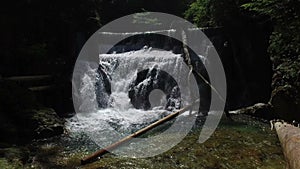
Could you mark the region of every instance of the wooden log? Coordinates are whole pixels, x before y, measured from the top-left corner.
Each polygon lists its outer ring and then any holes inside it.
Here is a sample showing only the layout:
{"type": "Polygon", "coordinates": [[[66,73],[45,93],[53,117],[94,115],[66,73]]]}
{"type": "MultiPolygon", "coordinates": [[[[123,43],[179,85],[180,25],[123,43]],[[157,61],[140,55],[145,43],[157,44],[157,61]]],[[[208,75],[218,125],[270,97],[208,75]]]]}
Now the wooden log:
{"type": "Polygon", "coordinates": [[[282,146],[284,154],[287,164],[286,169],[300,169],[300,128],[294,126],[283,122],[276,122],[274,125],[278,136],[282,146]]]}
{"type": "Polygon", "coordinates": [[[47,85],[43,86],[29,87],[28,89],[34,92],[38,92],[54,89],[55,87],[55,85],[47,85]]]}
{"type": "Polygon", "coordinates": [[[53,77],[50,75],[36,75],[34,76],[16,76],[4,78],[7,80],[16,81],[34,81],[43,80],[50,79],[53,77]]]}
{"type": "Polygon", "coordinates": [[[24,87],[35,90],[47,90],[48,88],[44,86],[48,86],[53,84],[54,77],[50,75],[37,75],[35,76],[16,76],[3,78],[2,80],[12,81],[17,83],[23,86],[24,87]]]}
{"type": "Polygon", "coordinates": [[[198,100],[192,104],[185,107],[163,118],[159,120],[140,130],[126,137],[125,137],[117,142],[110,145],[104,148],[99,150],[92,154],[86,157],[81,160],[81,164],[84,165],[92,162],[98,158],[106,154],[120,146],[124,144],[125,143],[127,143],[134,138],[139,136],[156,127],[174,118],[183,113],[191,108],[192,108],[195,103],[199,102],[199,100],[198,100]]]}

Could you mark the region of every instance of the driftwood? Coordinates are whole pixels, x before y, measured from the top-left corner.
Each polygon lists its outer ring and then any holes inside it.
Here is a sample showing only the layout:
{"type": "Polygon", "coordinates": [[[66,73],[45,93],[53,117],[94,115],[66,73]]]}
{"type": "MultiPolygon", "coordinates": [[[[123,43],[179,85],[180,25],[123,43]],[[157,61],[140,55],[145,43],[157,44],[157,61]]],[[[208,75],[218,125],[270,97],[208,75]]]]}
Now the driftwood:
{"type": "Polygon", "coordinates": [[[55,78],[51,75],[38,75],[34,76],[20,76],[6,77],[2,79],[0,78],[1,80],[12,81],[16,82],[24,87],[25,87],[34,92],[46,91],[55,88],[55,85],[51,83],[53,83],[53,78],[55,78]]]}
{"type": "Polygon", "coordinates": [[[30,81],[45,80],[50,79],[53,77],[50,75],[38,75],[34,76],[17,76],[4,78],[5,80],[18,81],[30,81]]]}
{"type": "Polygon", "coordinates": [[[156,127],[172,119],[173,119],[179,115],[190,109],[194,106],[195,103],[199,102],[199,100],[197,100],[197,101],[192,104],[185,107],[163,118],[159,120],[140,130],[122,139],[117,142],[110,145],[102,149],[101,149],[81,160],[81,164],[84,165],[92,162],[98,158],[106,154],[120,146],[124,144],[125,143],[127,143],[134,138],[139,136],[156,127]]]}
{"type": "Polygon", "coordinates": [[[287,165],[286,169],[300,169],[300,128],[294,126],[283,122],[276,122],[274,125],[280,141],[282,146],[285,157],[287,164],[287,165]]]}

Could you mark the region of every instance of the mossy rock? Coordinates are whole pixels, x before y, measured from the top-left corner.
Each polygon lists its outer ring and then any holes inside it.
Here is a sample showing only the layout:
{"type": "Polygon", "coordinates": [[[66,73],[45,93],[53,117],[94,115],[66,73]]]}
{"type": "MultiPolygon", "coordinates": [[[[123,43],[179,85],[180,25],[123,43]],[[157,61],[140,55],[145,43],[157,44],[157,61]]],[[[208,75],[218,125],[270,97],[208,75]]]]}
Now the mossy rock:
{"type": "Polygon", "coordinates": [[[64,131],[64,120],[59,117],[53,109],[49,108],[43,108],[41,109],[35,110],[31,110],[33,113],[31,117],[32,122],[38,125],[34,126],[35,128],[35,137],[38,138],[45,138],[54,136],[62,134],[64,131]]]}
{"type": "Polygon", "coordinates": [[[18,121],[19,135],[21,135],[28,138],[36,139],[52,137],[58,135],[62,134],[64,131],[64,120],[59,117],[58,116],[54,110],[50,108],[39,108],[37,109],[33,109],[22,112],[23,115],[19,115],[21,117],[15,120],[18,121]]]}
{"type": "Polygon", "coordinates": [[[297,90],[291,86],[289,85],[284,85],[286,86],[281,86],[276,88],[272,93],[271,101],[270,101],[273,107],[274,111],[274,113],[280,118],[289,121],[294,121],[292,120],[300,121],[300,100],[298,95],[297,94],[297,90]]]}
{"type": "Polygon", "coordinates": [[[276,118],[276,116],[273,111],[272,105],[264,103],[257,103],[257,104],[238,110],[238,114],[246,114],[259,118],[264,119],[271,120],[275,118],[276,118]]]}
{"type": "Polygon", "coordinates": [[[274,113],[281,119],[288,121],[292,121],[295,120],[300,122],[300,58],[286,57],[278,56],[272,59],[275,62],[279,62],[275,66],[275,71],[273,77],[272,87],[273,89],[271,99],[270,101],[274,109],[274,113]]]}

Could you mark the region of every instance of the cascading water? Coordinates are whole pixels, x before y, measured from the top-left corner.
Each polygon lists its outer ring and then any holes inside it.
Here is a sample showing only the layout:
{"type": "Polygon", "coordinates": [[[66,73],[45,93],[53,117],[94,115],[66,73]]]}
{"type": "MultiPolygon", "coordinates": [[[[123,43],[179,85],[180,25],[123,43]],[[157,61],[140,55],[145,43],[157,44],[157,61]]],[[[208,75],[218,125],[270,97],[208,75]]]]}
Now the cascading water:
{"type": "MultiPolygon", "coordinates": [[[[117,54],[101,54],[99,57],[99,64],[103,73],[99,73],[96,68],[91,68],[84,74],[80,88],[80,92],[83,98],[83,101],[79,109],[85,110],[85,113],[80,113],[76,116],[79,120],[75,122],[73,118],[70,128],[72,130],[95,132],[95,130],[99,130],[110,128],[127,135],[159,119],[172,111],[165,110],[166,104],[169,102],[173,102],[173,108],[168,110],[179,109],[181,105],[188,105],[191,101],[188,95],[181,95],[181,97],[172,97],[172,93],[167,93],[161,92],[159,85],[163,86],[168,86],[167,78],[164,84],[158,84],[159,79],[151,76],[145,77],[135,85],[133,84],[137,78],[138,72],[144,70],[165,70],[174,76],[175,76],[176,82],[187,86],[187,70],[184,69],[185,64],[180,54],[175,54],[170,51],[165,51],[146,47],[141,50],[117,54]],[[130,98],[129,97],[129,90],[135,90],[136,94],[140,94],[147,90],[148,83],[153,83],[150,93],[147,99],[150,100],[151,109],[147,110],[141,109],[137,109],[133,106],[130,98]],[[111,87],[111,94],[105,89],[105,80],[104,76],[107,76],[111,87]],[[151,94],[156,95],[155,98],[159,98],[159,103],[151,102],[151,94]],[[111,127],[104,125],[109,124],[111,127]],[[99,105],[94,105],[95,102],[99,105]],[[105,121],[107,123],[101,123],[105,121]]],[[[175,91],[179,87],[174,85],[171,91],[175,91]]],[[[174,95],[178,95],[178,90],[174,95]]],[[[158,76],[157,72],[154,76],[158,76]]],[[[145,100],[140,100],[138,101],[142,102],[145,100]]]]}
{"type": "MultiPolygon", "coordinates": [[[[85,133],[99,146],[104,147],[156,121],[178,109],[189,105],[199,97],[199,86],[206,90],[201,81],[195,81],[193,74],[191,79],[189,78],[190,70],[185,61],[182,52],[182,44],[171,38],[164,36],[159,36],[141,35],[116,45],[105,54],[99,54],[98,62],[81,60],[76,63],[78,67],[73,80],[73,85],[75,85],[75,107],[77,114],[68,121],[68,127],[72,133],[85,133]],[[142,41],[138,41],[141,37],[142,41]]],[[[185,136],[193,125],[195,118],[187,117],[191,112],[188,111],[174,121],[168,123],[158,131],[169,134],[179,133],[175,139],[179,140],[185,136]]],[[[195,67],[195,71],[201,71],[202,65],[207,62],[205,57],[197,55],[194,52],[190,57],[195,67]]],[[[104,34],[111,37],[104,39],[113,39],[114,34],[104,34]]],[[[165,149],[154,144],[152,145],[157,149],[165,149]]],[[[88,56],[90,52],[86,52],[82,55],[88,56]]],[[[193,110],[197,111],[199,110],[196,105],[193,110]]],[[[105,44],[100,44],[100,48],[105,47],[105,44]]],[[[168,31],[169,34],[174,34],[174,31],[168,31]]]]}

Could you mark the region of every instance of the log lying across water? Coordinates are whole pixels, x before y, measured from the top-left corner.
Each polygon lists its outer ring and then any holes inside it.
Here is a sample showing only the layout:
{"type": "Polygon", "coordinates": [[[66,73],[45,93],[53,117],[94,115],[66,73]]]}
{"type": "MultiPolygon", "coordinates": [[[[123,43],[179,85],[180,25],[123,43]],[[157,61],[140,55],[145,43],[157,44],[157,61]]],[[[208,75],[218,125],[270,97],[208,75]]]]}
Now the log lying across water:
{"type": "Polygon", "coordinates": [[[300,128],[296,127],[292,125],[280,122],[276,122],[274,125],[280,141],[282,146],[285,157],[287,164],[287,165],[286,169],[300,169],[300,128]]]}
{"type": "Polygon", "coordinates": [[[125,143],[127,143],[134,138],[139,136],[156,127],[176,117],[190,109],[196,104],[194,103],[199,103],[199,100],[198,100],[192,104],[185,107],[163,118],[159,120],[140,130],[122,139],[117,142],[110,145],[102,149],[101,149],[81,160],[81,164],[84,165],[92,162],[98,158],[106,154],[120,146],[124,144],[125,143]]]}

